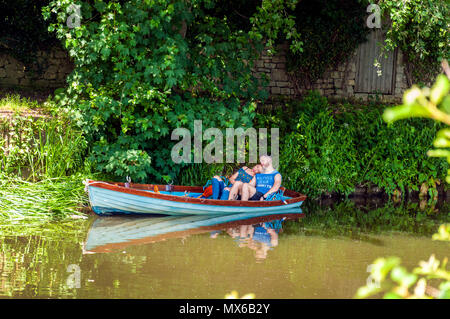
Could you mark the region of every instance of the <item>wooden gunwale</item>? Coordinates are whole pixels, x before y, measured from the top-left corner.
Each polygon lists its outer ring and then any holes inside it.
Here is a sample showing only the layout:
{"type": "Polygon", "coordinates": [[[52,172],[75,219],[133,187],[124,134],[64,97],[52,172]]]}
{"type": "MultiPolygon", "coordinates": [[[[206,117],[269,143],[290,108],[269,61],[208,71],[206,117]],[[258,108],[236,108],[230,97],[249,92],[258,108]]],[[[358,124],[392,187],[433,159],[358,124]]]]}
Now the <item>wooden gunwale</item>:
{"type": "Polygon", "coordinates": [[[188,230],[172,232],[160,235],[145,237],[145,238],[129,240],[125,242],[117,243],[111,243],[96,247],[90,250],[86,250],[84,253],[88,252],[95,253],[106,253],[112,251],[112,250],[123,249],[130,246],[139,245],[158,242],[170,239],[190,236],[203,233],[231,228],[243,225],[250,225],[258,223],[267,222],[285,217],[288,220],[298,219],[304,217],[304,213],[294,214],[281,214],[269,215],[234,221],[224,223],[211,226],[200,226],[200,227],[188,230]]]}
{"type": "MultiPolygon", "coordinates": [[[[150,184],[135,184],[131,183],[129,188],[124,186],[125,183],[96,181],[89,180],[88,185],[92,187],[96,187],[129,194],[171,201],[205,205],[226,206],[249,207],[270,207],[281,206],[285,204],[291,204],[306,200],[306,195],[290,190],[285,190],[284,194],[292,198],[284,200],[284,202],[280,200],[270,201],[251,201],[229,200],[217,200],[201,198],[184,197],[144,191],[145,190],[149,190],[153,191],[155,186],[160,190],[165,191],[166,185],[150,184]]],[[[173,185],[173,191],[180,192],[187,191],[197,193],[202,193],[204,189],[200,186],[185,186],[173,185]]]]}

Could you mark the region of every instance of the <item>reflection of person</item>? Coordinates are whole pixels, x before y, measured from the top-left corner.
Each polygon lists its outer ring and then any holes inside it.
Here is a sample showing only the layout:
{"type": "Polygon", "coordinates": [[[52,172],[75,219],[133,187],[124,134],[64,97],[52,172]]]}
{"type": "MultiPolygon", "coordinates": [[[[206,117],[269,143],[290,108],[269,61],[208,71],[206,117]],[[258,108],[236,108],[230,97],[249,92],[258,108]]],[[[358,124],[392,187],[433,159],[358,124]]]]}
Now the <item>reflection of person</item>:
{"type": "Polygon", "coordinates": [[[226,231],[228,235],[239,242],[239,246],[241,247],[245,247],[245,242],[250,239],[253,235],[253,226],[251,225],[240,225],[240,226],[232,228],[228,228],[226,231]]]}
{"type": "Polygon", "coordinates": [[[260,225],[254,228],[253,240],[256,241],[260,242],[269,246],[270,246],[274,247],[278,245],[278,234],[275,229],[268,227],[267,226],[265,222],[264,224],[260,225]]]}
{"type": "Polygon", "coordinates": [[[231,176],[228,180],[232,186],[227,188],[226,181],[223,177],[219,176],[214,176],[211,182],[212,184],[212,199],[217,199],[226,200],[233,198],[235,198],[240,191],[243,183],[249,183],[256,174],[261,172],[262,168],[260,164],[257,164],[251,169],[245,166],[241,168],[231,176]],[[232,197],[230,198],[230,193],[232,193],[232,197]]]}
{"type": "Polygon", "coordinates": [[[255,175],[251,181],[242,185],[242,201],[253,200],[266,200],[268,196],[275,193],[279,191],[281,184],[282,178],[280,173],[273,168],[272,161],[272,157],[263,154],[260,158],[262,168],[262,172],[255,175]]]}
{"type": "Polygon", "coordinates": [[[266,223],[255,226],[254,231],[252,239],[251,245],[247,246],[251,249],[255,250],[255,256],[256,260],[262,260],[267,258],[268,252],[272,247],[276,247],[278,244],[278,234],[276,230],[272,228],[267,227],[266,223]]]}
{"type": "MultiPolygon", "coordinates": [[[[267,258],[268,251],[274,247],[278,246],[278,235],[282,228],[283,219],[252,225],[243,225],[236,227],[227,229],[226,233],[238,242],[239,247],[247,247],[255,251],[255,257],[257,261],[260,261],[267,258]]],[[[217,234],[211,234],[211,238],[217,238],[217,234]]]]}

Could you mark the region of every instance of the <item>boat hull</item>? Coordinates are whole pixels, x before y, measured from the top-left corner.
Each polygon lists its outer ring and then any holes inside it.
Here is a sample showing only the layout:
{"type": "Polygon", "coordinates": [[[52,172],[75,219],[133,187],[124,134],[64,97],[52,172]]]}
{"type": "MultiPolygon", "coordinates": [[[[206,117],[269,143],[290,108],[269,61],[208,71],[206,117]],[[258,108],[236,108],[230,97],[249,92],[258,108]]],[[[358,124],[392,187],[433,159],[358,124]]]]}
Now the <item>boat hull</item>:
{"type": "Polygon", "coordinates": [[[130,214],[159,215],[210,215],[242,213],[248,213],[281,212],[300,207],[304,200],[295,200],[277,201],[277,205],[273,202],[252,202],[226,201],[177,196],[170,195],[171,193],[166,194],[156,193],[141,187],[141,189],[132,188],[128,188],[118,185],[114,185],[104,182],[92,182],[87,185],[91,207],[97,215],[130,214]]]}

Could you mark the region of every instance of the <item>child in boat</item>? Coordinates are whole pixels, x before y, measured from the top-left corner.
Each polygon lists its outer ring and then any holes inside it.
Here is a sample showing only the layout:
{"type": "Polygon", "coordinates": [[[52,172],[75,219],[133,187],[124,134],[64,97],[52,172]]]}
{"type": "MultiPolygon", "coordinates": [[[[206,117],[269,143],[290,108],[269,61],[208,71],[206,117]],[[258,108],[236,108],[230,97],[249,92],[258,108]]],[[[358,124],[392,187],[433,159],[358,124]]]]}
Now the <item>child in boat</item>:
{"type": "Polygon", "coordinates": [[[223,200],[234,199],[238,196],[238,192],[240,188],[235,187],[236,190],[230,198],[230,194],[231,186],[244,184],[250,182],[255,175],[261,172],[262,168],[261,164],[257,164],[251,169],[246,166],[244,166],[235,173],[230,177],[228,179],[230,186],[226,185],[223,177],[219,176],[214,176],[212,180],[212,199],[219,199],[223,200]]]}

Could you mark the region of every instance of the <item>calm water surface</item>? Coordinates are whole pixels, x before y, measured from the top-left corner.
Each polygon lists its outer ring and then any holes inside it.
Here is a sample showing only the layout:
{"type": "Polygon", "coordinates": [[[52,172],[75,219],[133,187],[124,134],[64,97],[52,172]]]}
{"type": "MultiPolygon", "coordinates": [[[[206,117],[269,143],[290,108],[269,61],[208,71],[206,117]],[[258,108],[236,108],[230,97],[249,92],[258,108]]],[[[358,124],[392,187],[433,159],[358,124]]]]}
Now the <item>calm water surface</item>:
{"type": "Polygon", "coordinates": [[[413,203],[399,207],[390,205],[379,207],[359,207],[350,201],[330,206],[306,205],[303,209],[304,214],[291,214],[248,218],[150,217],[140,218],[91,216],[85,220],[75,220],[36,226],[22,225],[0,225],[0,297],[27,298],[222,298],[234,289],[240,294],[253,293],[259,298],[352,298],[359,287],[364,285],[368,276],[367,268],[377,257],[398,256],[409,270],[434,253],[439,260],[449,256],[450,248],[448,243],[430,240],[440,223],[449,221],[448,205],[438,212],[434,207],[423,209],[413,203]],[[74,276],[79,273],[79,283],[74,276]]]}

